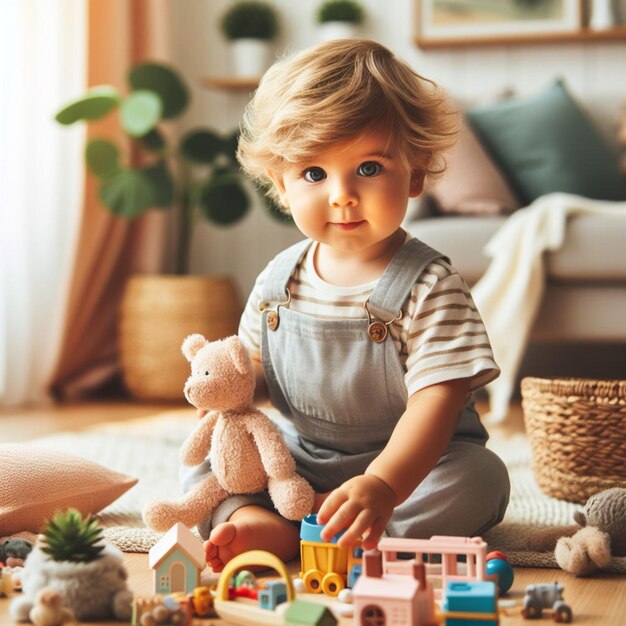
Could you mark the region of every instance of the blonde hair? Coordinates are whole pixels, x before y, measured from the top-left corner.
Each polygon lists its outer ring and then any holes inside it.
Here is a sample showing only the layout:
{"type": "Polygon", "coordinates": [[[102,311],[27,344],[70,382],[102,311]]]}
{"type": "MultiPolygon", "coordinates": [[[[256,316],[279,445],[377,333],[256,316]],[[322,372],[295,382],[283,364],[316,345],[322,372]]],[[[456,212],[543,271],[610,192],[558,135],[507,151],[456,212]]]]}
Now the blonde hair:
{"type": "Polygon", "coordinates": [[[381,128],[387,131],[389,145],[396,150],[409,172],[419,171],[431,176],[442,172],[445,168],[441,154],[452,145],[457,132],[457,115],[448,108],[446,95],[435,83],[419,75],[385,47],[373,41],[345,39],[325,43],[274,64],[266,73],[244,114],[238,148],[238,158],[245,172],[275,200],[279,197],[267,174],[269,170],[279,174],[289,164],[309,159],[333,143],[353,138],[371,128],[381,128]]]}

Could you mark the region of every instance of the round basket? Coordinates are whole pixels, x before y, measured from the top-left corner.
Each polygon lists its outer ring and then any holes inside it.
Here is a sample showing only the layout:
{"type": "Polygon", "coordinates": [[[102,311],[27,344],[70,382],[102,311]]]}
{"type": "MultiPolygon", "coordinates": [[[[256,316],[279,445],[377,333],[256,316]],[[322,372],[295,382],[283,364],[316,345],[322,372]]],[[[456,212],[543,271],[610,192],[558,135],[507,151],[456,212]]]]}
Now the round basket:
{"type": "Polygon", "coordinates": [[[150,400],[184,400],[183,390],[184,384],[190,373],[190,366],[180,350],[185,337],[194,333],[200,333],[210,340],[216,340],[236,333],[242,308],[236,287],[229,277],[165,276],[136,275],[129,280],[124,291],[121,308],[119,334],[121,364],[124,382],[129,391],[138,398],[150,400]]]}
{"type": "Polygon", "coordinates": [[[529,377],[521,380],[522,403],[527,433],[531,442],[534,472],[537,482],[544,493],[557,498],[583,504],[593,494],[610,487],[626,487],[626,381],[570,379],[542,379],[529,377]]]}

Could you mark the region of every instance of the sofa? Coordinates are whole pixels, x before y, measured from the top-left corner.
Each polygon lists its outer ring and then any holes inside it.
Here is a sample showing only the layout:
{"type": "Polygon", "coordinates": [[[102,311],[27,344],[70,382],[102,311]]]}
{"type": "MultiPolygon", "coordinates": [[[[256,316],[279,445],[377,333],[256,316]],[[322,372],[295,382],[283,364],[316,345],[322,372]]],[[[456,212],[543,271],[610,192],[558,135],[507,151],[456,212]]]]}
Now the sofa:
{"type": "MultiPolygon", "coordinates": [[[[623,103],[616,97],[581,103],[571,96],[562,82],[558,81],[538,95],[466,110],[458,145],[447,156],[448,168],[441,178],[428,185],[418,202],[409,208],[404,226],[413,235],[446,254],[471,287],[483,276],[491,260],[484,252],[485,245],[515,211],[530,204],[544,193],[562,191],[603,200],[626,201],[626,176],[619,169],[618,129],[623,103]],[[572,119],[560,129],[553,129],[567,115],[572,119]],[[578,133],[582,125],[586,131],[572,143],[572,135],[578,133]],[[560,169],[545,172],[545,161],[560,169]],[[580,173],[595,168],[590,177],[580,173]],[[541,154],[542,141],[547,152],[541,154]]],[[[545,254],[546,289],[529,338],[532,343],[591,343],[622,347],[610,377],[626,377],[626,202],[623,219],[609,219],[596,215],[574,215],[567,222],[564,244],[560,249],[545,254]]]]}

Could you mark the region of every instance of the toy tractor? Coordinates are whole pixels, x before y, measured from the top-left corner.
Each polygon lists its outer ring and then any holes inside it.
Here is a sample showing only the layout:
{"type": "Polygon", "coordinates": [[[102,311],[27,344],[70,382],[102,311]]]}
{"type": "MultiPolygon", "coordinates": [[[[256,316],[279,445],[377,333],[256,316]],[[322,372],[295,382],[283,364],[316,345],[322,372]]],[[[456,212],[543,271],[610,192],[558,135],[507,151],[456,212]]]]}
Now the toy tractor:
{"type": "Polygon", "coordinates": [[[556,582],[553,584],[532,584],[527,586],[523,602],[522,614],[525,619],[533,619],[541,617],[544,609],[551,608],[554,621],[561,623],[570,623],[572,620],[572,610],[563,600],[562,594],[564,589],[561,584],[556,582]]]}

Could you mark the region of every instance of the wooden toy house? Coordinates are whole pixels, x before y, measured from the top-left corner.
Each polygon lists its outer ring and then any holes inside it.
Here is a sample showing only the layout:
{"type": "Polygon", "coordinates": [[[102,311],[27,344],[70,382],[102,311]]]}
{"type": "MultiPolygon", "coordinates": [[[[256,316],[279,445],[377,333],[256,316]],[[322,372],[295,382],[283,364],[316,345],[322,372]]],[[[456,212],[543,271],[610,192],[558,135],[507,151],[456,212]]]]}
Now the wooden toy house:
{"type": "Polygon", "coordinates": [[[390,574],[383,571],[382,553],[376,550],[364,553],[364,571],[357,581],[353,590],[354,618],[355,626],[417,626],[430,626],[436,623],[434,611],[434,594],[431,586],[427,584],[424,565],[413,563],[410,576],[405,574],[390,574]]]}
{"type": "Polygon", "coordinates": [[[154,573],[154,593],[159,594],[167,594],[177,592],[191,592],[196,587],[200,585],[200,575],[205,566],[204,548],[201,540],[194,536],[188,528],[181,523],[177,523],[152,547],[149,553],[149,564],[154,573]]]}

